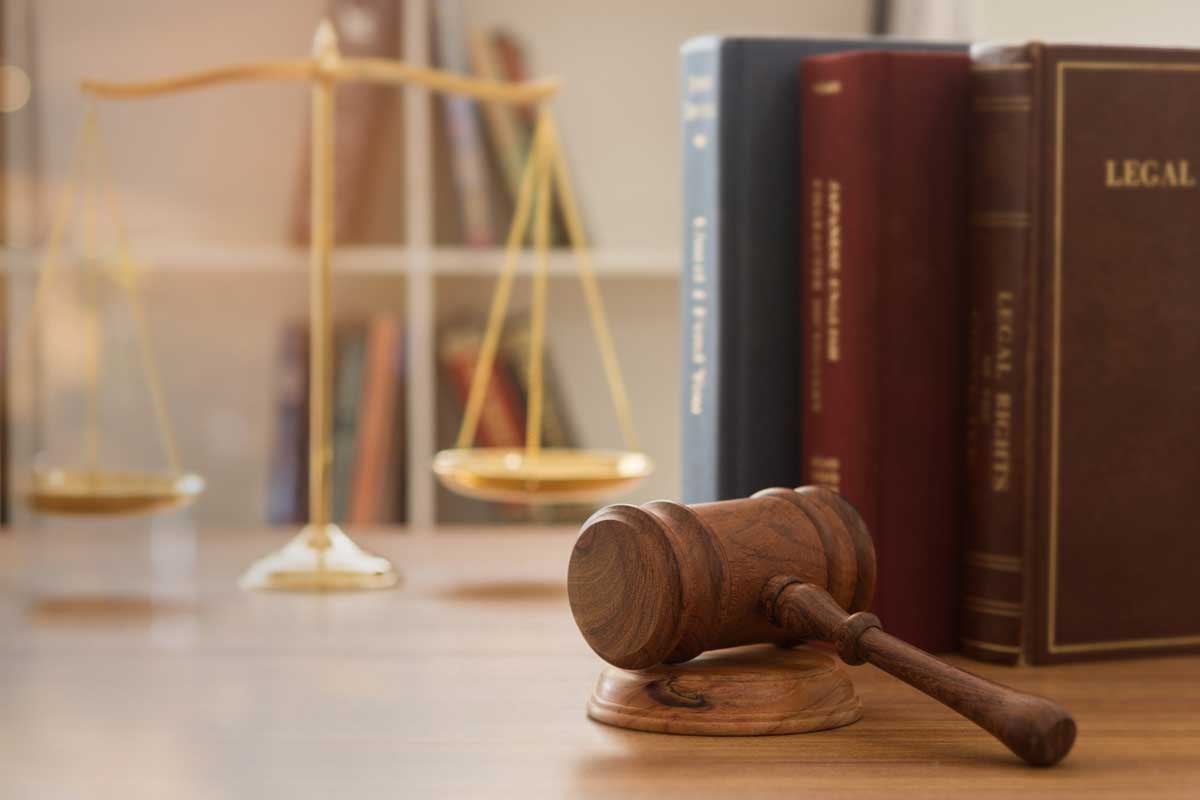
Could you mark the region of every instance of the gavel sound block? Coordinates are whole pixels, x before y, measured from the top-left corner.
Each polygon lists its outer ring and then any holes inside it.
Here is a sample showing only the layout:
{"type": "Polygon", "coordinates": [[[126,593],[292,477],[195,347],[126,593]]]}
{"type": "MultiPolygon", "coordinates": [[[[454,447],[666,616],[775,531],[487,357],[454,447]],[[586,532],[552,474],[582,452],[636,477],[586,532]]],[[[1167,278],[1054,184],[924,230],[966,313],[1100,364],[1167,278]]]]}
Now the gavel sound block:
{"type": "Polygon", "coordinates": [[[952,666],[884,632],[880,619],[867,612],[875,585],[875,554],[870,535],[856,511],[838,495],[818,487],[764,490],[747,499],[688,506],[658,500],[640,507],[619,504],[600,510],[585,523],[571,557],[567,584],[572,612],[585,639],[596,653],[615,667],[601,676],[588,711],[599,720],[630,727],[671,732],[741,734],[796,732],[844,725],[858,718],[857,700],[845,677],[824,654],[801,648],[797,663],[761,648],[712,654],[692,664],[682,664],[706,651],[758,643],[791,646],[810,639],[832,642],[846,664],[871,663],[971,719],[1031,765],[1052,765],[1068,754],[1075,737],[1075,724],[1067,709],[1049,699],[1017,691],[952,666]],[[779,702],[791,704],[786,713],[770,713],[779,702]],[[806,715],[802,705],[812,700],[811,713],[806,715]]]}

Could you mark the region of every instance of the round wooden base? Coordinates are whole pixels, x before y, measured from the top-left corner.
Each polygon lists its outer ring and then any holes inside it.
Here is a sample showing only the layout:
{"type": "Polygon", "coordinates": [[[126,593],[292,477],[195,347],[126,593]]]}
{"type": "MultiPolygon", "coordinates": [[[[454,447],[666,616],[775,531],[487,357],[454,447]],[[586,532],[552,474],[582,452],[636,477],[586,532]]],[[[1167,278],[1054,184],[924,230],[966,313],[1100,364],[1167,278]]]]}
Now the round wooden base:
{"type": "Polygon", "coordinates": [[[839,727],[859,720],[863,709],[850,680],[833,656],[807,647],[783,649],[770,645],[753,645],[708,653],[684,664],[659,666],[633,672],[609,666],[600,676],[588,705],[588,715],[599,722],[630,729],[676,734],[738,736],[802,733],[839,727]]]}

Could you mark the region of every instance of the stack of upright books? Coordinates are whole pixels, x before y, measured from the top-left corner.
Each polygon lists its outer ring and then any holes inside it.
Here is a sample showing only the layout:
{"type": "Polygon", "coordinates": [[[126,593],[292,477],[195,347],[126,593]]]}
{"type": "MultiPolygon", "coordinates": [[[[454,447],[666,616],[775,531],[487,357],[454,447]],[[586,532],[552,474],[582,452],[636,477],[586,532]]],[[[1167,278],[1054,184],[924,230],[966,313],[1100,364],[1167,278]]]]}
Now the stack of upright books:
{"type": "Polygon", "coordinates": [[[1036,662],[1200,646],[1200,605],[1185,601],[1183,588],[1200,579],[1200,540],[1190,529],[1200,507],[1199,423],[1194,412],[1200,381],[1188,377],[1200,356],[1200,236],[1196,172],[1200,167],[1200,53],[1185,50],[1072,46],[972,47],[894,41],[708,37],[687,43],[683,52],[684,241],[683,332],[684,497],[689,503],[743,496],[768,486],[817,483],[839,491],[858,507],[876,539],[880,572],[875,606],[888,629],[930,650],[961,649],[981,659],[1036,662]]]}

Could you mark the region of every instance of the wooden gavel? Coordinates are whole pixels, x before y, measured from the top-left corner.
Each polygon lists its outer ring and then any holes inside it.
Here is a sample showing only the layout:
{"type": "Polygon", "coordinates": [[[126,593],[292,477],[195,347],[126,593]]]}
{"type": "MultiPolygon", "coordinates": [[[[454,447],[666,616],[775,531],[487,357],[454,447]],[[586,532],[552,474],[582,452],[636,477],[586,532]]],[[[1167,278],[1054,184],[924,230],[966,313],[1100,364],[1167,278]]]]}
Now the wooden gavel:
{"type": "Polygon", "coordinates": [[[1055,701],[1009,688],[952,666],[884,632],[879,619],[867,611],[874,591],[876,568],[874,546],[866,526],[851,505],[835,493],[815,486],[796,489],[766,489],[749,498],[688,506],[662,500],[638,506],[616,505],[599,510],[584,525],[570,560],[568,583],[571,610],[585,640],[602,659],[620,668],[635,669],[686,661],[708,650],[766,641],[786,646],[813,639],[833,643],[843,661],[854,666],[868,661],[977,723],[1031,765],[1051,765],[1062,759],[1072,747],[1077,729],[1069,712],[1055,701]]]}

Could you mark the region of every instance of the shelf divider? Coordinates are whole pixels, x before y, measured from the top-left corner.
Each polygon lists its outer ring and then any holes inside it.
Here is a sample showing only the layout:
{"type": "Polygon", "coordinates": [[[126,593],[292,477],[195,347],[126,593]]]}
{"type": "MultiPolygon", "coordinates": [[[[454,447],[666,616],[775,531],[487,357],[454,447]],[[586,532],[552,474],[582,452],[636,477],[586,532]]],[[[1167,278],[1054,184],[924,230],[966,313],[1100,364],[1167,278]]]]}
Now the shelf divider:
{"type": "MultiPolygon", "coordinates": [[[[409,265],[410,273],[406,289],[407,308],[406,333],[408,364],[406,385],[407,433],[406,438],[408,528],[415,531],[431,531],[435,520],[435,486],[430,464],[436,446],[435,347],[434,292],[431,254],[434,229],[432,202],[433,182],[432,119],[429,91],[417,86],[405,87],[404,103],[406,200],[407,218],[406,242],[411,254],[409,265]]],[[[429,65],[430,0],[411,0],[403,4],[403,57],[412,65],[429,65]]]]}

